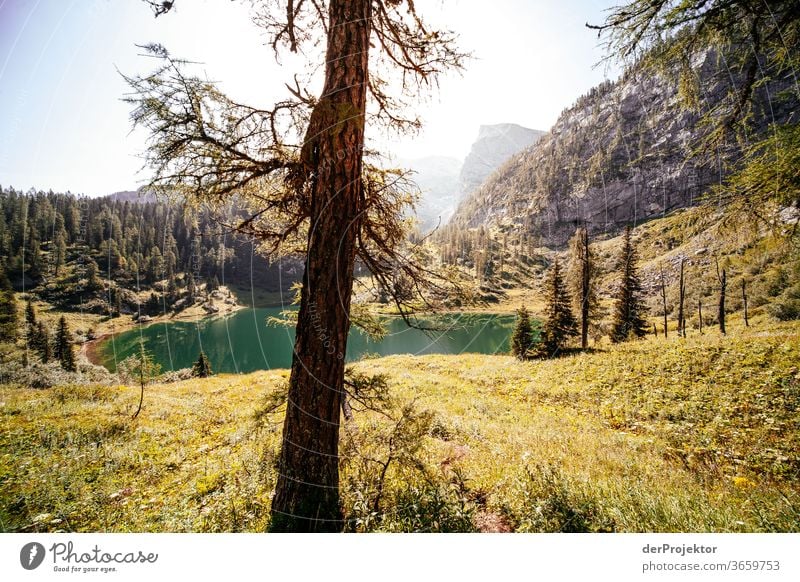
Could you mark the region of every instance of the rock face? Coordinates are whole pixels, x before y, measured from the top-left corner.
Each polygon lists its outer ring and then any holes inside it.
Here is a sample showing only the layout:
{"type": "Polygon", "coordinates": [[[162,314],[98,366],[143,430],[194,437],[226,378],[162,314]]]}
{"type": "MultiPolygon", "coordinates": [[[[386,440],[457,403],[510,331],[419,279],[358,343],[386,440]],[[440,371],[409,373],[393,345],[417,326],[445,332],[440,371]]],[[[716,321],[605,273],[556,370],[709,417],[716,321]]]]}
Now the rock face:
{"type": "Polygon", "coordinates": [[[547,132],[526,128],[516,124],[507,123],[494,125],[484,125],[480,126],[477,139],[473,144],[470,152],[465,159],[459,177],[459,189],[462,196],[467,196],[480,186],[494,171],[515,154],[538,141],[547,132]]]}
{"type": "Polygon", "coordinates": [[[408,160],[400,160],[400,165],[414,171],[413,178],[421,190],[421,198],[417,206],[417,216],[424,231],[448,222],[460,202],[482,184],[486,178],[512,156],[537,141],[545,132],[526,128],[515,124],[504,124],[480,126],[477,139],[473,144],[470,152],[463,162],[453,158],[437,156],[408,160]]]}
{"type": "MultiPolygon", "coordinates": [[[[704,130],[699,121],[703,113],[722,104],[728,94],[730,79],[716,55],[708,53],[691,63],[699,92],[698,105],[693,112],[684,107],[679,96],[679,75],[677,70],[654,75],[630,70],[617,82],[606,82],[596,87],[563,112],[550,132],[528,148],[513,157],[461,203],[452,220],[455,225],[466,228],[495,224],[520,228],[538,239],[541,245],[555,247],[564,246],[578,223],[585,222],[593,233],[614,232],[624,225],[660,216],[673,210],[694,204],[724,177],[729,163],[741,155],[737,146],[729,144],[702,156],[689,155],[704,130]]],[[[763,87],[754,107],[754,132],[762,131],[771,122],[785,122],[796,107],[796,101],[781,102],[773,89],[771,103],[767,104],[763,87]]]]}

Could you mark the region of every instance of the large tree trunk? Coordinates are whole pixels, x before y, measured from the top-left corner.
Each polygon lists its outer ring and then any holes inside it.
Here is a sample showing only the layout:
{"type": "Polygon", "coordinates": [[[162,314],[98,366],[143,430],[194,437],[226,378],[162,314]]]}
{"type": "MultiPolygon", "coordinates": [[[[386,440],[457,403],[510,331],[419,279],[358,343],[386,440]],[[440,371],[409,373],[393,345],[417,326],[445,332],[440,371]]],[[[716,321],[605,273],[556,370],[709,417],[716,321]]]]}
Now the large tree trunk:
{"type": "Polygon", "coordinates": [[[312,184],[311,217],[306,264],[302,291],[277,484],[272,506],[272,531],[341,531],[343,524],[339,493],[339,469],[338,448],[340,415],[355,254],[355,244],[362,204],[362,167],[371,11],[371,0],[330,0],[325,84],[322,95],[312,114],[302,154],[312,184]]]}

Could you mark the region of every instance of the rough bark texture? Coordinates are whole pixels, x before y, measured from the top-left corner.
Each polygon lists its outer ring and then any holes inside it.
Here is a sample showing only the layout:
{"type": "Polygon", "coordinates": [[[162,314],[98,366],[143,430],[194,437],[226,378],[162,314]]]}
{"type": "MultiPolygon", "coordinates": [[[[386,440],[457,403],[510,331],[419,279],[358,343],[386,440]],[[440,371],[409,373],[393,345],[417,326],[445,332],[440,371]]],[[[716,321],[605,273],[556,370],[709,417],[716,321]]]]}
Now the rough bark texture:
{"type": "Polygon", "coordinates": [[[582,256],[581,283],[581,346],[583,350],[587,349],[588,345],[589,319],[590,315],[591,271],[588,232],[588,228],[584,227],[581,233],[581,252],[582,256]]]}
{"type": "Polygon", "coordinates": [[[718,310],[718,319],[720,331],[723,335],[726,334],[725,315],[726,308],[725,305],[726,298],[727,278],[726,270],[723,268],[720,280],[720,292],[718,310]]]}
{"type": "Polygon", "coordinates": [[[339,478],[338,442],[347,336],[350,326],[349,314],[354,270],[355,242],[362,203],[361,181],[371,10],[371,0],[331,0],[329,6],[329,31],[326,60],[326,78],[322,96],[312,114],[302,153],[304,163],[313,183],[308,251],[301,298],[279,468],[280,472],[272,505],[272,531],[315,532],[341,531],[343,522],[338,490],[339,478]]]}

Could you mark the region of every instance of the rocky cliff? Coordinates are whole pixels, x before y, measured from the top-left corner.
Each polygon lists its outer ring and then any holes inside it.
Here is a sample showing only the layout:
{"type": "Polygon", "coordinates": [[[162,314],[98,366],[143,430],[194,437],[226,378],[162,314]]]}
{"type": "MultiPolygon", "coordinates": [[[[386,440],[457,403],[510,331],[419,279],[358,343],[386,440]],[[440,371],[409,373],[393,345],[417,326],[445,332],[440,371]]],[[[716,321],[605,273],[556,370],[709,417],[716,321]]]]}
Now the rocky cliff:
{"type": "Polygon", "coordinates": [[[526,128],[516,124],[505,123],[501,124],[480,126],[477,138],[463,162],[450,157],[436,156],[407,160],[400,160],[400,165],[414,171],[414,179],[421,191],[421,198],[417,206],[417,215],[424,231],[434,227],[439,223],[444,224],[450,219],[461,201],[483,183],[489,175],[514,155],[537,141],[545,132],[526,128]]]}
{"type": "MultiPolygon", "coordinates": [[[[557,247],[565,244],[579,222],[586,222],[593,232],[613,232],[623,225],[661,216],[675,209],[692,205],[724,177],[728,163],[741,155],[738,146],[729,143],[703,156],[691,156],[690,152],[706,129],[699,121],[706,112],[719,108],[728,94],[733,73],[726,71],[724,60],[709,52],[691,63],[698,93],[695,110],[686,109],[679,94],[680,78],[677,69],[657,74],[629,71],[619,81],[600,84],[562,113],[551,131],[531,146],[514,156],[462,202],[452,220],[456,226],[469,228],[481,225],[503,224],[523,229],[538,238],[542,245],[557,247]]],[[[796,100],[782,100],[775,91],[768,94],[763,87],[754,109],[754,131],[762,131],[771,122],[783,123],[790,118],[797,105],[796,100]]]]}

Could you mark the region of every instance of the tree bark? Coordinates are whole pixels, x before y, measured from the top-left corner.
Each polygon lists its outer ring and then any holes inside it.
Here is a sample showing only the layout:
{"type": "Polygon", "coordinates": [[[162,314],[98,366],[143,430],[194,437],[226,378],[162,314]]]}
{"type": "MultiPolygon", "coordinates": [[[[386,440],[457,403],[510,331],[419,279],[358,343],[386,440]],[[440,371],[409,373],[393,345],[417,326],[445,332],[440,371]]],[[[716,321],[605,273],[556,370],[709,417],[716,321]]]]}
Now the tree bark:
{"type": "Polygon", "coordinates": [[[584,225],[581,236],[581,251],[582,255],[581,260],[582,265],[581,282],[582,295],[581,308],[581,347],[585,350],[588,346],[588,335],[589,327],[590,307],[591,275],[592,267],[590,263],[591,258],[589,248],[588,228],[584,225]]]}
{"type": "Polygon", "coordinates": [[[343,518],[339,494],[339,468],[338,447],[346,349],[353,278],[356,239],[362,207],[362,169],[371,13],[371,0],[330,0],[325,83],[322,95],[312,113],[302,153],[303,162],[311,180],[311,216],[308,246],[279,466],[279,474],[272,506],[271,530],[287,532],[329,532],[342,530],[343,518]]]}
{"type": "Polygon", "coordinates": [[[718,310],[718,319],[720,331],[724,336],[726,334],[725,315],[725,310],[727,279],[726,270],[722,269],[720,280],[720,292],[718,310]]]}
{"type": "Polygon", "coordinates": [[[666,290],[666,285],[664,272],[662,264],[660,268],[661,284],[661,292],[663,313],[664,329],[664,337],[667,338],[668,336],[668,315],[667,311],[666,290]]]}
{"type": "Polygon", "coordinates": [[[680,265],[679,292],[678,330],[679,337],[686,337],[685,320],[684,306],[685,294],[684,259],[682,259],[680,265]]]}
{"type": "Polygon", "coordinates": [[[744,320],[746,327],[749,327],[748,301],[746,290],[746,281],[742,278],[742,294],[744,314],[744,320]]]}

